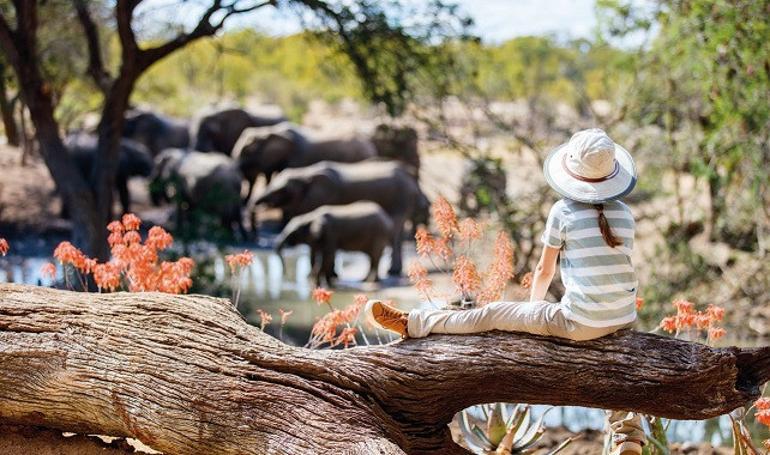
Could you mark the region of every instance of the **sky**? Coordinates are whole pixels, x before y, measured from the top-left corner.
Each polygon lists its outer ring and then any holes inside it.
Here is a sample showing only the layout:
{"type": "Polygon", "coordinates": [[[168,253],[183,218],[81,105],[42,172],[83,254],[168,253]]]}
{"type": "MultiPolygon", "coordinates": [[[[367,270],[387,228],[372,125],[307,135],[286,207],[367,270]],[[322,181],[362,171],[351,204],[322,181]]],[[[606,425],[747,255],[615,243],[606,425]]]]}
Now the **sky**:
{"type": "MultiPolygon", "coordinates": [[[[595,0],[454,0],[475,20],[474,33],[488,43],[498,43],[517,36],[551,34],[566,38],[590,37],[596,24],[595,11],[595,0]]],[[[281,35],[295,33],[301,30],[301,24],[295,13],[271,8],[263,8],[245,17],[232,18],[227,27],[255,26],[262,31],[270,34],[281,35]]],[[[156,9],[174,14],[175,18],[192,24],[199,15],[199,9],[195,7],[195,1],[189,1],[186,6],[178,8],[178,0],[173,8],[163,6],[171,0],[147,0],[143,5],[143,9],[156,9]]]]}
{"type": "Polygon", "coordinates": [[[551,34],[574,38],[590,36],[596,24],[595,15],[595,0],[462,0],[458,2],[476,21],[476,32],[485,42],[496,43],[501,42],[516,36],[551,34]]]}

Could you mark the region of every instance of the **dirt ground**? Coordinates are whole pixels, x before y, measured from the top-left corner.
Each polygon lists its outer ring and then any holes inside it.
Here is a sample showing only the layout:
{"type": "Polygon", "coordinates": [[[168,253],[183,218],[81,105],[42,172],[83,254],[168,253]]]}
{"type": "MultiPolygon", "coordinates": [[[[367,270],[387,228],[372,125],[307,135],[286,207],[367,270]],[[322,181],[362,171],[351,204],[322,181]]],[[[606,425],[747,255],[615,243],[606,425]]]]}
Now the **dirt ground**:
{"type": "Polygon", "coordinates": [[[32,427],[8,426],[0,425],[0,455],[120,455],[132,453],[159,453],[153,451],[137,441],[118,438],[108,438],[102,439],[95,436],[87,436],[70,434],[66,437],[60,432],[52,430],[32,427]],[[110,443],[104,439],[113,439],[110,443]]]}
{"type": "MultiPolygon", "coordinates": [[[[76,435],[64,436],[59,432],[47,429],[12,426],[0,426],[0,455],[20,455],[24,454],[45,455],[120,455],[136,453],[156,453],[136,440],[117,438],[108,443],[100,437],[76,435]]],[[[598,455],[602,453],[604,433],[596,430],[587,430],[577,434],[562,428],[549,429],[536,447],[534,455],[544,455],[568,438],[574,438],[573,442],[560,453],[564,455],[598,455]]],[[[707,444],[685,444],[672,444],[671,455],[729,455],[732,449],[724,448],[713,448],[707,444]]]]}

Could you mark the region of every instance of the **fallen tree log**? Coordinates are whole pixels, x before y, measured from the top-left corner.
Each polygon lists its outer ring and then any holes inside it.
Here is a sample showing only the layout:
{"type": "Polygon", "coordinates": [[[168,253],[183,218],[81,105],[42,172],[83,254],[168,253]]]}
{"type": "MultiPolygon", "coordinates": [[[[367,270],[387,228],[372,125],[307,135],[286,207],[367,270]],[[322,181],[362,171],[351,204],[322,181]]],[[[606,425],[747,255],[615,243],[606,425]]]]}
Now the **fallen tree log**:
{"type": "Polygon", "coordinates": [[[166,454],[217,453],[270,454],[274,453],[441,454],[467,453],[453,443],[447,425],[455,413],[472,404],[501,401],[633,410],[670,418],[701,419],[723,414],[759,396],[759,387],[770,378],[770,348],[747,349],[729,348],[719,349],[629,330],[598,340],[580,342],[511,333],[492,333],[470,336],[434,336],[387,345],[338,350],[315,351],[288,346],[247,324],[226,300],[197,295],[177,296],[162,294],[88,294],[17,285],[0,285],[0,423],[43,426],[67,431],[133,437],[166,454]]]}

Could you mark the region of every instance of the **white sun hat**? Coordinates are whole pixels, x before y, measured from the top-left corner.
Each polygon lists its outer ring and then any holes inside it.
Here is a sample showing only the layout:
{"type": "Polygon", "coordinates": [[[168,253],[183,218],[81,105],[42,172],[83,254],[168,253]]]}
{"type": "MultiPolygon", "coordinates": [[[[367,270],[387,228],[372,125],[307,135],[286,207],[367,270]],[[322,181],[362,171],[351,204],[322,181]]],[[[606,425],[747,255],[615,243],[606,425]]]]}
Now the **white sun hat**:
{"type": "Polygon", "coordinates": [[[561,195],[567,198],[586,203],[597,204],[620,198],[631,192],[637,181],[637,172],[633,159],[628,151],[610,139],[602,129],[594,128],[576,132],[568,142],[559,146],[550,152],[544,163],[543,169],[548,184],[561,195]]]}

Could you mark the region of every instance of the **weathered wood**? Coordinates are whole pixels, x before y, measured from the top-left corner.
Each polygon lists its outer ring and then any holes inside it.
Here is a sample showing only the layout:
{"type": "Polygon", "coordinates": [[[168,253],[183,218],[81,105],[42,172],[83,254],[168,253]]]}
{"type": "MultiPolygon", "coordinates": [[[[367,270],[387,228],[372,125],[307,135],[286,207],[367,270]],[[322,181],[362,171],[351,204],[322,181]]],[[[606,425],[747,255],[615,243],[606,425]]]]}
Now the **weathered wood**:
{"type": "Polygon", "coordinates": [[[88,294],[14,285],[0,285],[0,422],[44,426],[70,431],[135,437],[166,454],[213,453],[338,453],[375,454],[466,453],[452,442],[446,425],[457,411],[477,403],[507,401],[634,410],[667,417],[697,419],[721,415],[754,399],[770,376],[770,349],[717,349],[658,336],[627,331],[599,340],[580,342],[509,333],[493,333],[470,336],[435,336],[388,345],[329,351],[314,351],[288,346],[245,323],[227,301],[204,296],[176,296],[161,294],[88,294]]]}

